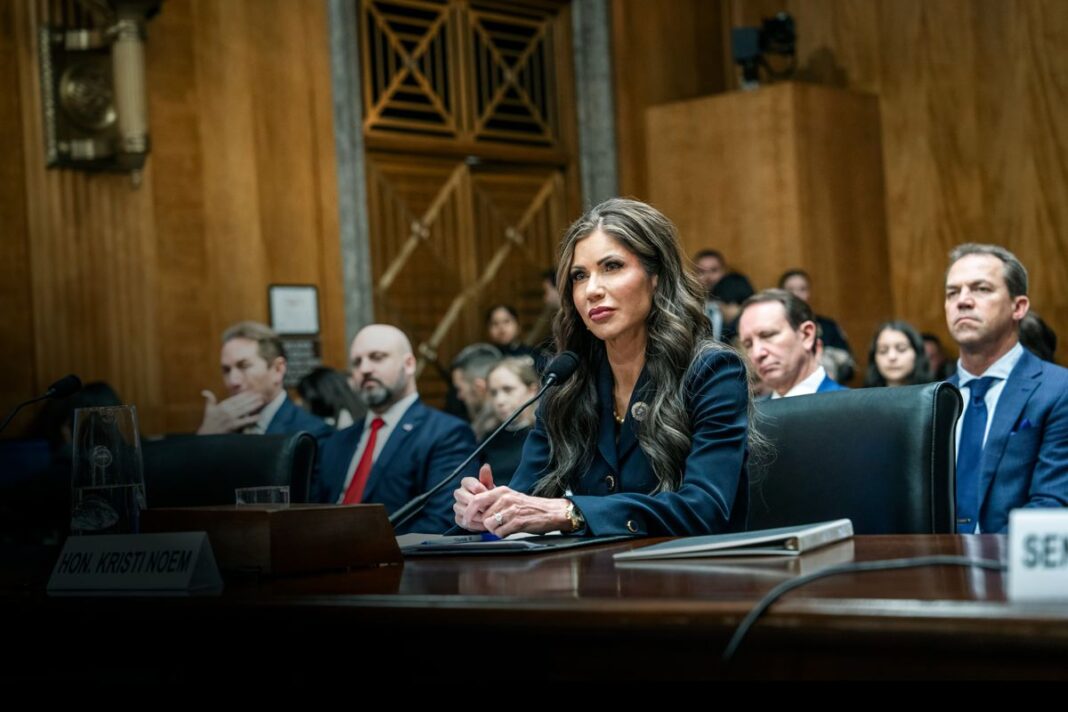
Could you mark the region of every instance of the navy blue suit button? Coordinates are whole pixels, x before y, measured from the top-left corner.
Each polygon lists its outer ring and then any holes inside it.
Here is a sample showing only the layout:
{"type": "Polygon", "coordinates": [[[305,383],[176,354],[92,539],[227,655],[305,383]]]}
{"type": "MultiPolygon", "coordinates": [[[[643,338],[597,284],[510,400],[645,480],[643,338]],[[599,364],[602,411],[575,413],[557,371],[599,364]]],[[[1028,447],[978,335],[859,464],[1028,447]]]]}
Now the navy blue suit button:
{"type": "Polygon", "coordinates": [[[638,528],[634,520],[627,520],[626,527],[630,533],[638,533],[638,528]]]}
{"type": "Polygon", "coordinates": [[[607,475],[604,480],[608,491],[611,492],[615,491],[616,485],[615,478],[611,475],[607,475]]]}

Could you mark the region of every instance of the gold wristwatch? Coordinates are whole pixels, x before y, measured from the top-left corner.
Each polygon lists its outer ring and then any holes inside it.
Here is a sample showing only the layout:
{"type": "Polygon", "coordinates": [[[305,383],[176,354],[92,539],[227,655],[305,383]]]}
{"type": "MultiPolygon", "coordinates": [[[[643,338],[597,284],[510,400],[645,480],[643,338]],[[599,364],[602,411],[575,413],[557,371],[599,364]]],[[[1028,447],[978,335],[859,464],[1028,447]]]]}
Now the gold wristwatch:
{"type": "Polygon", "coordinates": [[[585,520],[581,513],[577,508],[573,501],[568,500],[568,505],[565,514],[571,525],[571,529],[569,533],[577,532],[585,526],[585,520]]]}

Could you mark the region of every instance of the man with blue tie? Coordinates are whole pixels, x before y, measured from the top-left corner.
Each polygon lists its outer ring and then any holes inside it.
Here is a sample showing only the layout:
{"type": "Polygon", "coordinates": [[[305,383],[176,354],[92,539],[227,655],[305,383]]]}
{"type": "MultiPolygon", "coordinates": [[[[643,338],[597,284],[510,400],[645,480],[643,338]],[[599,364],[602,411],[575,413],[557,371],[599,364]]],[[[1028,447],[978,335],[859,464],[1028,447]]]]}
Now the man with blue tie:
{"type": "MultiPolygon", "coordinates": [[[[460,419],[426,406],[420,401],[415,382],[416,362],[409,340],[401,330],[389,325],[377,324],[363,328],[356,336],[350,350],[352,377],[361,400],[370,408],[364,420],[336,433],[323,444],[318,471],[312,486],[311,501],[342,504],[382,503],[390,514],[446,477],[476,448],[471,428],[460,419]]],[[[427,506],[419,516],[397,532],[441,533],[453,526],[452,488],[446,487],[427,506]]],[[[475,460],[460,476],[477,476],[478,464],[475,460]]]]}
{"type": "Polygon", "coordinates": [[[1042,361],[1019,345],[1019,324],[1029,310],[1027,270],[1011,252],[999,246],[968,243],[953,249],[945,281],[945,308],[947,325],[960,350],[958,372],[948,380],[961,390],[965,408],[957,430],[956,508],[958,533],[995,533],[1007,531],[1009,511],[1021,507],[1068,507],[1068,369],[1042,361]]]}

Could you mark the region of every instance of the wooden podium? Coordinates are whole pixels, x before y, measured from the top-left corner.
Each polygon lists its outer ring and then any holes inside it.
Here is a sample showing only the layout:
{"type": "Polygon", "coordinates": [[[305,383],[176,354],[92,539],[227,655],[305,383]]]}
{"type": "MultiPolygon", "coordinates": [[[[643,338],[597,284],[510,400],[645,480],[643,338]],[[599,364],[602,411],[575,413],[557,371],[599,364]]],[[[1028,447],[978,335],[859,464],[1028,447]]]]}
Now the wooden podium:
{"type": "Polygon", "coordinates": [[[892,316],[879,103],[874,95],[800,83],[781,83],[752,91],[717,95],[652,107],[646,111],[649,200],[676,223],[688,254],[709,246],[722,251],[733,268],[748,275],[757,290],[774,286],[783,271],[797,266],[807,270],[813,278],[813,308],[836,319],[848,332],[861,369],[870,335],[878,322],[892,316]]]}

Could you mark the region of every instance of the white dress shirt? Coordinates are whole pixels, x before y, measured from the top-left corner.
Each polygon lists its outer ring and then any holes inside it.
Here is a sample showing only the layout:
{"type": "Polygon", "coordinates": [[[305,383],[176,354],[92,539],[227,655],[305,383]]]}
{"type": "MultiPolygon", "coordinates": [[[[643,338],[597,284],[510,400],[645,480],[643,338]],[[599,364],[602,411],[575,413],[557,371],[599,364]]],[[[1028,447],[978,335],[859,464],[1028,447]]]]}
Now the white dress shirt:
{"type": "Polygon", "coordinates": [[[271,401],[260,410],[256,423],[246,427],[242,432],[246,434],[265,434],[268,427],[287,397],[286,392],[283,388],[271,401]]]}
{"type": "Polygon", "coordinates": [[[993,377],[997,379],[986,392],[984,399],[987,409],[987,420],[983,440],[984,447],[1000,396],[1004,390],[1008,377],[1017,364],[1023,353],[1023,348],[1018,341],[1015,346],[993,364],[982,374],[977,376],[970,373],[964,368],[962,362],[958,359],[959,386],[964,402],[964,408],[956,426],[956,449],[959,457],[960,443],[960,427],[963,422],[971,401],[970,390],[967,384],[974,379],[987,376],[993,377]]]}
{"type": "Polygon", "coordinates": [[[340,493],[337,503],[342,503],[364,452],[371,433],[371,424],[375,418],[382,418],[384,425],[378,430],[375,443],[375,447],[372,457],[372,466],[377,460],[394,429],[405,413],[418,398],[418,393],[412,393],[393,404],[388,410],[381,414],[377,414],[369,410],[366,415],[360,438],[347,470],[345,481],[340,493]]]}
{"type": "Polygon", "coordinates": [[[816,393],[823,381],[827,376],[825,368],[820,365],[812,374],[797,384],[785,394],[780,396],[777,392],[773,391],[771,397],[773,399],[803,395],[807,395],[816,393]]]}

